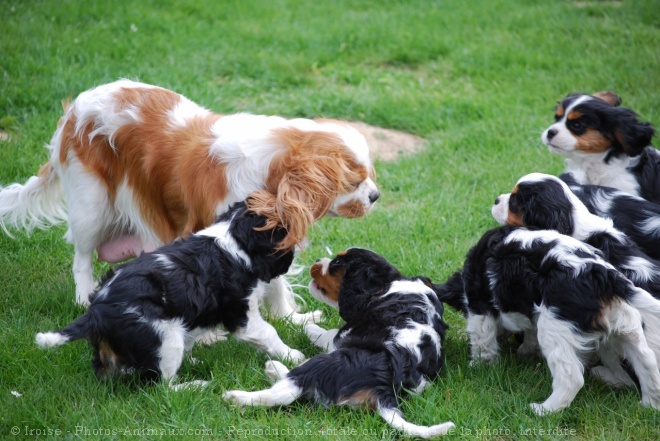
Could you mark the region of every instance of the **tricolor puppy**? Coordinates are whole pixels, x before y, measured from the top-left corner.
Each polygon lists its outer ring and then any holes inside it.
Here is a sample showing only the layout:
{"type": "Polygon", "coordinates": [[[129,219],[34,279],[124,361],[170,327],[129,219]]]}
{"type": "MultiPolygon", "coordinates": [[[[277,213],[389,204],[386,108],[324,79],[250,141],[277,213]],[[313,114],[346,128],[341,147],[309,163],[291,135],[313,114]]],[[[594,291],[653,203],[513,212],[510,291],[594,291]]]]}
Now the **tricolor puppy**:
{"type": "MultiPolygon", "coordinates": [[[[660,262],[650,257],[623,233],[613,226],[612,220],[593,215],[563,181],[551,175],[532,173],[520,178],[511,193],[501,195],[496,199],[492,209],[493,216],[501,224],[555,230],[562,234],[571,236],[594,247],[602,253],[603,258],[615,267],[637,286],[647,291],[657,299],[660,299],[660,262]]],[[[648,343],[660,361],[660,301],[648,299],[649,304],[635,303],[644,321],[644,331],[648,343]]],[[[632,385],[633,381],[628,376],[614,379],[600,366],[594,373],[610,383],[632,385]]],[[[630,198],[634,198],[646,204],[652,203],[633,196],[624,196],[630,198]]]]}
{"type": "Polygon", "coordinates": [[[660,202],[660,153],[650,145],[655,132],[650,122],[640,122],[638,115],[632,110],[620,107],[621,99],[613,92],[601,92],[593,95],[581,94],[570,95],[560,102],[555,111],[555,122],[542,133],[542,140],[548,147],[550,151],[566,158],[566,170],[578,183],[613,187],[651,201],[660,202]]]}
{"type": "Polygon", "coordinates": [[[455,274],[444,284],[436,287],[440,299],[466,315],[473,360],[495,361],[499,353],[498,336],[502,331],[525,332],[526,337],[535,337],[552,375],[552,393],[542,404],[532,403],[532,409],[540,415],[568,407],[584,383],[585,360],[599,357],[608,371],[618,378],[630,378],[620,364],[621,357],[627,359],[640,381],[642,403],[660,410],[660,374],[657,360],[645,337],[640,309],[652,305],[660,314],[660,303],[644,290],[637,287],[603,258],[598,250],[573,238],[551,230],[531,230],[520,227],[503,226],[487,232],[468,253],[463,269],[455,274]]]}
{"type": "MultiPolygon", "coordinates": [[[[365,137],[343,122],[330,120],[289,119],[243,113],[228,115],[216,114],[169,90],[128,80],[121,80],[85,91],[67,106],[49,145],[50,159],[24,185],[14,184],[0,190],[0,228],[44,228],[64,220],[68,223],[67,239],[75,246],[73,269],[77,303],[86,304],[94,286],[92,267],[94,252],[100,261],[119,262],[207,227],[232,204],[246,199],[250,193],[259,192],[249,200],[249,210],[270,216],[275,209],[288,235],[279,243],[278,250],[286,250],[294,244],[294,239],[306,233],[308,225],[326,214],[352,218],[366,215],[380,195],[372,179],[373,170],[365,137]]],[[[292,292],[280,283],[265,295],[273,313],[285,316],[295,313],[292,292]]]]}
{"type": "Polygon", "coordinates": [[[329,353],[318,355],[290,371],[278,362],[267,362],[266,372],[275,382],[270,389],[252,392],[242,391],[228,391],[223,396],[237,404],[257,406],[277,406],[290,404],[300,397],[306,396],[326,404],[364,406],[373,409],[394,428],[412,436],[430,438],[446,434],[455,425],[449,422],[432,426],[419,426],[405,421],[398,407],[399,396],[408,390],[418,392],[424,389],[443,367],[442,347],[446,325],[442,320],[443,308],[428,280],[422,277],[406,278],[382,257],[368,250],[352,248],[332,259],[323,258],[312,265],[310,291],[314,297],[338,309],[346,323],[341,329],[325,330],[314,324],[306,325],[306,332],[315,343],[329,353]]]}
{"type": "MultiPolygon", "coordinates": [[[[491,209],[494,218],[502,225],[522,226],[534,228],[555,230],[562,234],[568,235],[586,243],[601,251],[603,257],[636,285],[648,291],[657,298],[660,298],[660,262],[650,257],[625,234],[614,227],[613,220],[592,214],[581,201],[562,180],[554,176],[538,173],[531,173],[520,178],[511,193],[499,195],[491,209]]],[[[660,351],[660,326],[657,333],[660,351]]]]}
{"type": "Polygon", "coordinates": [[[191,348],[195,337],[206,330],[221,326],[235,336],[274,356],[300,362],[305,356],[283,343],[274,328],[260,316],[259,302],[270,280],[286,273],[293,259],[293,246],[282,249],[283,241],[287,240],[287,231],[280,225],[269,225],[267,218],[249,209],[242,201],[234,205],[212,225],[186,238],[175,241],[152,252],[144,254],[108,274],[92,297],[90,306],[86,313],[60,331],[36,334],[36,343],[42,347],[57,346],[78,339],[89,339],[94,351],[93,366],[98,377],[125,371],[138,371],[141,379],[147,381],[160,379],[173,380],[182,362],[185,352],[191,348]]]}

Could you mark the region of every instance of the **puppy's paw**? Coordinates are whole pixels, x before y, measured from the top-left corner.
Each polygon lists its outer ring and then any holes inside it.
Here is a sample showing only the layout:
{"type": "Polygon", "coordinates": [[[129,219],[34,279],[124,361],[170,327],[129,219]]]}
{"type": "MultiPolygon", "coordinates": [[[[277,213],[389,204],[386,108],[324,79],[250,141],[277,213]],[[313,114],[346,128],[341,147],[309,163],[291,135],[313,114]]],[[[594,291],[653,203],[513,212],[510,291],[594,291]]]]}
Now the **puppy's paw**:
{"type": "Polygon", "coordinates": [[[657,410],[660,410],[660,397],[657,392],[653,395],[655,396],[646,394],[642,399],[640,403],[642,406],[647,407],[649,406],[657,410]]]}
{"type": "Polygon", "coordinates": [[[90,305],[90,301],[88,296],[84,296],[80,297],[77,296],[75,302],[76,305],[81,306],[84,308],[88,308],[90,305]]]}
{"type": "Polygon", "coordinates": [[[284,378],[289,371],[287,367],[280,362],[274,360],[270,360],[265,363],[265,373],[271,384],[273,384],[280,380],[284,378]]]}
{"type": "Polygon", "coordinates": [[[518,347],[517,352],[518,354],[526,356],[530,356],[538,354],[540,350],[539,346],[531,344],[527,344],[523,343],[518,347]]]}
{"type": "Polygon", "coordinates": [[[495,364],[499,361],[499,357],[498,355],[486,357],[482,356],[476,356],[471,359],[469,363],[470,367],[475,367],[480,365],[483,364],[490,366],[494,365],[495,364]]]}
{"type": "Polygon", "coordinates": [[[288,359],[292,362],[298,365],[305,361],[306,357],[303,353],[297,350],[293,349],[291,349],[288,353],[286,357],[288,359]]]}
{"type": "Polygon", "coordinates": [[[290,319],[293,324],[299,325],[303,325],[309,323],[319,323],[322,318],[322,311],[317,310],[312,312],[306,313],[295,313],[291,314],[290,319]]]}
{"type": "Polygon", "coordinates": [[[203,345],[212,345],[220,341],[228,340],[227,339],[228,332],[221,329],[216,328],[208,331],[200,335],[195,341],[203,345]]]}
{"type": "Polygon", "coordinates": [[[319,326],[315,324],[311,323],[305,325],[304,330],[306,334],[310,339],[312,342],[316,342],[320,337],[324,335],[327,331],[319,326]]]}
{"type": "Polygon", "coordinates": [[[174,391],[193,390],[202,389],[208,386],[210,383],[209,381],[199,380],[187,382],[176,384],[170,383],[169,387],[174,391]]]}
{"type": "Polygon", "coordinates": [[[535,413],[539,416],[544,416],[551,413],[555,412],[555,410],[546,408],[542,403],[531,403],[530,406],[535,413]]]}
{"type": "Polygon", "coordinates": [[[249,392],[238,390],[234,390],[232,391],[227,391],[222,395],[225,400],[238,405],[251,405],[252,401],[250,397],[251,393],[249,392]]]}
{"type": "Polygon", "coordinates": [[[615,388],[630,387],[635,387],[635,384],[628,374],[623,371],[619,373],[619,375],[607,367],[603,366],[597,366],[590,369],[590,373],[593,377],[598,378],[610,386],[615,388]]]}

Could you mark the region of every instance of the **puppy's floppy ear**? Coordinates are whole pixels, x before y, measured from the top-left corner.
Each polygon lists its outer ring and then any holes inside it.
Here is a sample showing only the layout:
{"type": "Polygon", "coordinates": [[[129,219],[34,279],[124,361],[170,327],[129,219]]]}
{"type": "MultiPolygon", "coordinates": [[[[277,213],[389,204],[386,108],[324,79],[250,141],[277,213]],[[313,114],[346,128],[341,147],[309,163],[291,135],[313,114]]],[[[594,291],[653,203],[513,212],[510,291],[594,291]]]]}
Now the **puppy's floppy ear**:
{"type": "Polygon", "coordinates": [[[574,226],[571,211],[565,209],[569,207],[563,207],[557,210],[557,206],[563,204],[553,204],[553,206],[546,205],[542,208],[538,208],[525,212],[522,219],[525,226],[538,228],[555,230],[562,234],[569,235],[573,234],[574,226]]]}
{"type": "Polygon", "coordinates": [[[434,285],[431,280],[431,279],[425,276],[421,276],[417,276],[417,280],[418,279],[427,286],[432,289],[434,289],[434,285]]]}
{"type": "Polygon", "coordinates": [[[632,156],[636,156],[640,154],[644,148],[650,145],[655,134],[655,130],[650,122],[642,122],[634,111],[624,108],[617,108],[616,116],[613,118],[612,123],[614,127],[614,136],[616,141],[627,155],[632,156]]]}
{"type": "Polygon", "coordinates": [[[569,199],[567,199],[563,189],[560,184],[552,182],[545,182],[542,187],[537,184],[533,184],[529,186],[519,185],[519,190],[511,195],[511,199],[515,199],[515,204],[522,207],[522,221],[525,226],[546,229],[556,230],[562,234],[571,235],[574,229],[572,213],[573,207],[569,199]]]}
{"type": "Polygon", "coordinates": [[[591,95],[595,97],[601,99],[606,102],[612,106],[617,107],[621,105],[622,101],[618,95],[613,92],[609,91],[601,91],[591,95]]]}
{"type": "Polygon", "coordinates": [[[268,218],[265,229],[280,225],[289,233],[277,248],[281,250],[290,248],[299,243],[306,237],[308,229],[314,221],[325,215],[338,195],[347,191],[350,186],[349,182],[355,173],[350,170],[343,143],[337,135],[324,132],[310,132],[289,128],[276,132],[281,141],[288,146],[288,152],[281,157],[274,160],[269,171],[269,179],[266,189],[250,194],[247,204],[249,209],[268,218]]]}
{"type": "Polygon", "coordinates": [[[292,250],[286,252],[274,253],[274,243],[280,243],[286,236],[287,232],[279,226],[269,230],[263,231],[264,219],[253,212],[247,211],[236,214],[229,227],[235,240],[250,258],[252,271],[261,280],[266,281],[285,273],[292,263],[294,254],[292,250]]]}

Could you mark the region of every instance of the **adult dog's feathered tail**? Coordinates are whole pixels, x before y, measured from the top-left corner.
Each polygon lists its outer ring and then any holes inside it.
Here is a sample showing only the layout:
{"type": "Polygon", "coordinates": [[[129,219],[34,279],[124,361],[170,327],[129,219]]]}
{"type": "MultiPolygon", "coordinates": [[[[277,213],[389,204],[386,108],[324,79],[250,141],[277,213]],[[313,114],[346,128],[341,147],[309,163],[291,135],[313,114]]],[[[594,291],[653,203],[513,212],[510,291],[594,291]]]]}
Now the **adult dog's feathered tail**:
{"type": "Polygon", "coordinates": [[[38,176],[31,176],[24,184],[15,183],[0,189],[0,227],[11,237],[10,229],[22,228],[29,231],[35,228],[45,229],[51,226],[65,221],[67,216],[61,182],[50,161],[39,169],[38,176]]]}

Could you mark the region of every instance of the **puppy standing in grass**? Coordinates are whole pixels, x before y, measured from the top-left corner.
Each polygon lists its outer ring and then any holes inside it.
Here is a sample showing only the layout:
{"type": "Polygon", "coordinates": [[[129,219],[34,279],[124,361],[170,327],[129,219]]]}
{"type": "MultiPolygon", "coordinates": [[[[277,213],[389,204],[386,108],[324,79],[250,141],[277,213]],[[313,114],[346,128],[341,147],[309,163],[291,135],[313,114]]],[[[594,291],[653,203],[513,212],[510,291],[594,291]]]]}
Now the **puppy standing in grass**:
{"type": "Polygon", "coordinates": [[[191,349],[195,338],[206,330],[221,326],[235,336],[278,358],[288,358],[299,364],[305,355],[283,343],[274,328],[260,316],[259,303],[269,281],[287,272],[294,256],[294,245],[281,249],[282,244],[301,242],[303,237],[292,236],[277,220],[254,212],[242,202],[235,205],[211,226],[186,238],[178,240],[141,256],[109,273],[93,295],[91,305],[85,314],[60,331],[36,334],[36,343],[42,347],[58,346],[77,339],[88,339],[94,348],[93,368],[99,378],[118,372],[137,370],[142,380],[173,380],[182,362],[185,352],[191,349]]]}
{"type": "Polygon", "coordinates": [[[598,357],[615,378],[629,378],[620,365],[621,358],[627,358],[639,380],[643,404],[660,410],[660,374],[656,357],[645,336],[642,309],[653,305],[656,315],[660,310],[660,302],[643,289],[634,286],[632,282],[603,258],[599,251],[580,241],[552,230],[533,230],[509,225],[489,230],[468,253],[463,268],[450,277],[446,283],[436,287],[440,299],[466,315],[473,361],[495,362],[499,355],[498,337],[502,330],[525,333],[525,342],[518,350],[525,353],[531,348],[540,348],[552,375],[552,394],[542,403],[532,403],[531,407],[539,415],[558,411],[569,406],[583,385],[586,360],[598,357]],[[530,345],[531,338],[538,342],[530,345]]]}
{"type": "Polygon", "coordinates": [[[455,426],[450,422],[432,426],[420,426],[405,421],[398,407],[399,396],[408,390],[419,393],[436,377],[443,365],[442,348],[446,326],[442,319],[443,307],[427,278],[420,277],[406,278],[382,257],[371,251],[352,248],[330,260],[326,258],[317,261],[311,268],[310,292],[316,298],[337,309],[346,323],[341,329],[325,330],[314,324],[307,324],[305,331],[315,344],[330,353],[318,355],[290,371],[280,363],[272,361],[266,362],[266,373],[275,383],[270,389],[252,392],[242,391],[229,391],[224,394],[225,398],[237,404],[257,406],[277,406],[290,404],[301,396],[312,397],[323,403],[340,405],[363,406],[373,409],[394,428],[408,435],[429,438],[444,435],[455,426]]]}
{"type": "MultiPolygon", "coordinates": [[[[655,298],[640,297],[638,302],[633,304],[642,316],[644,323],[644,334],[649,346],[660,361],[660,261],[648,256],[622,232],[614,228],[612,220],[591,214],[565,182],[554,176],[538,173],[531,173],[520,178],[511,193],[501,195],[496,199],[491,211],[494,218],[501,224],[555,230],[562,234],[569,235],[593,247],[601,252],[603,258],[622,273],[637,286],[645,290],[655,298]]],[[[634,386],[633,380],[623,371],[612,372],[602,365],[591,369],[593,373],[612,385],[618,386],[623,385],[634,386]]],[[[652,203],[633,196],[621,196],[634,200],[648,207],[652,203]]],[[[531,350],[535,338],[526,334],[525,343],[531,350]]],[[[631,213],[632,217],[646,215],[642,213],[631,213]]],[[[607,198],[599,199],[604,202],[608,202],[607,198]]],[[[601,198],[608,194],[603,192],[601,198]]]]}

